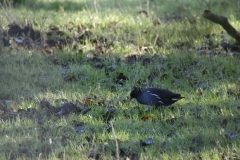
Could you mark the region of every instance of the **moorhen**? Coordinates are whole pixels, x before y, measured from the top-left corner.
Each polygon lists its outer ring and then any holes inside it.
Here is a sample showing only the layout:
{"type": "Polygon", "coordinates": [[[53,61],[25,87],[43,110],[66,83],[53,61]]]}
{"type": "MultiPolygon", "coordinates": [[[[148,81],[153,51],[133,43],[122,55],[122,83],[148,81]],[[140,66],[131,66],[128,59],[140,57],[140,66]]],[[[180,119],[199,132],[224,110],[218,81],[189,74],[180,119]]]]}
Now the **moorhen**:
{"type": "Polygon", "coordinates": [[[157,107],[162,106],[167,106],[172,104],[185,97],[181,97],[181,94],[175,93],[172,92],[164,89],[158,88],[148,88],[141,91],[141,90],[134,89],[130,94],[130,101],[132,98],[136,98],[137,101],[141,104],[143,104],[157,107]]]}

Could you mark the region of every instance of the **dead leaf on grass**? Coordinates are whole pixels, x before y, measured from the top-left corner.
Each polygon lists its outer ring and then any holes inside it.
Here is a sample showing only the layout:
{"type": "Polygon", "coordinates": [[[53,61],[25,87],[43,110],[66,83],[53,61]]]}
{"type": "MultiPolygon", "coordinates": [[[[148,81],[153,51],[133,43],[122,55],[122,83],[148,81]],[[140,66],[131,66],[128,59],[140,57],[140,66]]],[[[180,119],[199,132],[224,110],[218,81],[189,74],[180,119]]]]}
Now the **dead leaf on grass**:
{"type": "Polygon", "coordinates": [[[14,102],[11,106],[11,108],[17,112],[19,110],[18,106],[16,102],[14,102]]]}
{"type": "Polygon", "coordinates": [[[83,31],[83,29],[81,25],[77,25],[77,33],[82,33],[83,31]]]}
{"type": "Polygon", "coordinates": [[[16,118],[20,115],[17,113],[4,113],[0,115],[0,119],[3,121],[5,121],[10,120],[10,121],[14,120],[14,121],[18,119],[16,118]]]}
{"type": "Polygon", "coordinates": [[[108,107],[110,108],[106,108],[106,114],[110,114],[115,113],[117,109],[116,108],[108,107]]]}
{"type": "Polygon", "coordinates": [[[37,122],[40,126],[41,125],[45,122],[46,116],[45,116],[42,118],[43,117],[37,118],[37,122]]]}
{"type": "Polygon", "coordinates": [[[114,113],[116,112],[116,108],[106,108],[106,112],[105,113],[102,117],[103,117],[103,121],[105,122],[109,122],[110,120],[114,118],[114,113]]]}
{"type": "Polygon", "coordinates": [[[230,133],[232,132],[225,131],[224,136],[226,139],[234,139],[240,136],[240,134],[230,133]]]}
{"type": "Polygon", "coordinates": [[[59,29],[57,26],[51,25],[50,24],[49,29],[52,31],[58,31],[59,29]]]}
{"type": "Polygon", "coordinates": [[[0,110],[4,112],[8,111],[7,110],[7,105],[5,101],[6,100],[0,100],[0,110]]]}
{"type": "Polygon", "coordinates": [[[85,99],[84,102],[85,105],[92,105],[93,104],[93,100],[91,99],[85,99]]]}
{"type": "Polygon", "coordinates": [[[104,100],[100,100],[102,101],[98,101],[97,104],[100,106],[106,105],[105,104],[104,100]]]}
{"type": "Polygon", "coordinates": [[[64,146],[66,146],[68,141],[72,140],[71,139],[70,136],[64,135],[62,135],[61,140],[61,144],[64,146]]]}
{"type": "Polygon", "coordinates": [[[199,145],[203,142],[201,137],[196,137],[192,139],[192,143],[196,145],[199,145]]]}
{"type": "Polygon", "coordinates": [[[166,141],[164,141],[159,144],[160,148],[165,148],[166,146],[166,141]]]}
{"type": "Polygon", "coordinates": [[[147,18],[148,16],[148,12],[145,10],[141,10],[137,13],[142,14],[144,14],[147,18]]]}
{"type": "Polygon", "coordinates": [[[29,149],[23,148],[18,150],[20,151],[19,152],[25,157],[31,157],[32,155],[31,151],[27,150],[29,149]]]}
{"type": "Polygon", "coordinates": [[[85,106],[84,107],[81,112],[82,116],[83,115],[90,111],[92,109],[90,108],[89,108],[85,106]]]}
{"type": "Polygon", "coordinates": [[[117,77],[114,79],[116,79],[115,82],[121,85],[123,85],[126,80],[128,80],[128,77],[122,73],[119,73],[117,77]]]}
{"type": "Polygon", "coordinates": [[[48,110],[49,111],[51,112],[49,113],[54,113],[59,109],[55,107],[50,104],[50,102],[48,102],[44,97],[40,102],[40,106],[43,108],[48,110]]]}
{"type": "Polygon", "coordinates": [[[62,151],[58,153],[57,156],[59,159],[64,159],[67,155],[69,157],[73,156],[72,153],[73,152],[69,152],[63,151],[65,152],[62,151]]]}
{"type": "Polygon", "coordinates": [[[126,156],[126,160],[139,160],[140,159],[140,155],[136,153],[130,153],[126,156]]]}
{"type": "Polygon", "coordinates": [[[222,119],[221,122],[221,126],[224,128],[226,128],[228,122],[227,119],[222,119]]]}
{"type": "Polygon", "coordinates": [[[45,46],[44,48],[44,52],[47,54],[54,54],[55,51],[53,50],[55,49],[49,46],[45,46]]]}
{"type": "Polygon", "coordinates": [[[74,127],[75,131],[81,134],[84,132],[84,125],[80,125],[82,126],[78,126],[74,127]]]}
{"type": "Polygon", "coordinates": [[[135,54],[134,55],[130,55],[126,57],[125,56],[126,62],[128,65],[132,65],[137,61],[137,57],[140,55],[135,54]]]}
{"type": "Polygon", "coordinates": [[[89,78],[89,76],[87,75],[82,74],[78,74],[78,79],[81,80],[88,80],[89,78]]]}
{"type": "Polygon", "coordinates": [[[106,70],[111,71],[111,72],[116,70],[117,66],[116,64],[112,64],[112,65],[107,67],[106,70]]]}
{"type": "Polygon", "coordinates": [[[95,46],[94,55],[97,56],[97,55],[106,53],[106,51],[104,47],[105,46],[103,46],[100,44],[96,44],[95,46]]]}
{"type": "Polygon", "coordinates": [[[89,156],[88,157],[88,158],[92,158],[97,160],[100,159],[101,154],[95,149],[92,149],[90,152],[89,156]]]}
{"type": "Polygon", "coordinates": [[[147,146],[152,144],[153,143],[153,139],[152,138],[148,138],[148,139],[144,141],[142,140],[140,140],[140,145],[143,146],[147,146]]]}
{"type": "Polygon", "coordinates": [[[166,119],[166,122],[169,123],[173,124],[177,119],[177,118],[173,116],[170,118],[166,119]]]}
{"type": "Polygon", "coordinates": [[[46,138],[44,135],[38,135],[38,139],[39,141],[43,141],[47,139],[46,138]]]}
{"type": "Polygon", "coordinates": [[[72,103],[68,102],[65,103],[59,106],[60,110],[60,111],[55,114],[59,116],[65,115],[69,115],[67,114],[78,112],[79,110],[79,108],[75,107],[77,106],[72,103]]]}
{"type": "Polygon", "coordinates": [[[152,71],[148,77],[148,79],[152,82],[159,74],[160,73],[156,71],[152,71]]]}
{"type": "Polygon", "coordinates": [[[141,119],[143,120],[147,120],[152,119],[152,116],[150,115],[144,115],[144,117],[143,115],[141,119]]]}
{"type": "Polygon", "coordinates": [[[214,111],[216,113],[219,115],[223,114],[222,113],[222,109],[218,106],[214,105],[210,105],[210,109],[211,107],[214,111]]]}

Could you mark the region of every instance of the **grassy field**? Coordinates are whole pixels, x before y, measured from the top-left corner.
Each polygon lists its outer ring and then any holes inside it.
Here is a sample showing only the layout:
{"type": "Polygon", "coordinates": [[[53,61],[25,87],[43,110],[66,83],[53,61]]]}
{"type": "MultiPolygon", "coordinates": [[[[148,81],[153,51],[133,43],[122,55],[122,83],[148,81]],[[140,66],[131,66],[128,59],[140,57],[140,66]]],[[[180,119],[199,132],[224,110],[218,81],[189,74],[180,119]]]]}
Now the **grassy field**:
{"type": "Polygon", "coordinates": [[[14,4],[6,3],[1,6],[0,22],[1,26],[0,35],[2,39],[10,28],[9,24],[24,24],[26,20],[30,23],[32,28],[42,34],[42,42],[22,42],[18,35],[12,36],[9,45],[0,44],[0,131],[0,159],[151,159],[240,159],[240,83],[239,54],[224,50],[220,45],[223,38],[231,43],[235,41],[221,27],[203,18],[202,14],[205,9],[209,9],[213,12],[228,17],[229,21],[236,29],[240,29],[238,0],[228,2],[224,1],[172,0],[165,1],[149,0],[124,0],[120,1],[94,0],[83,1],[71,0],[67,1],[59,0],[39,0],[29,1],[14,4]],[[146,106],[138,104],[135,100],[129,101],[129,94],[134,87],[158,87],[182,94],[185,98],[169,107],[146,110],[146,106]],[[72,103],[81,109],[81,112],[71,112],[60,116],[55,114],[59,111],[59,106],[72,103]],[[207,49],[199,50],[203,46],[217,50],[213,55],[207,49]],[[62,42],[64,38],[70,41],[62,42]]]}

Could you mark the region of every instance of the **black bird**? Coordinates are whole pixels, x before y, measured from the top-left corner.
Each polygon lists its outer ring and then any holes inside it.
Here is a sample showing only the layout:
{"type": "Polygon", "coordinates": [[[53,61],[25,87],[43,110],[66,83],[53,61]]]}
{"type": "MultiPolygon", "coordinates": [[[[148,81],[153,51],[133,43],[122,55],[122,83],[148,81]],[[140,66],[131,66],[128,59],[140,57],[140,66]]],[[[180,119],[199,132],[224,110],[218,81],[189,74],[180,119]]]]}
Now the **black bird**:
{"type": "Polygon", "coordinates": [[[162,106],[167,106],[172,104],[185,97],[181,97],[181,94],[174,93],[170,91],[164,89],[158,88],[148,88],[141,91],[141,90],[134,89],[130,94],[130,101],[132,98],[136,98],[136,99],[140,104],[144,104],[157,107],[162,106]]]}

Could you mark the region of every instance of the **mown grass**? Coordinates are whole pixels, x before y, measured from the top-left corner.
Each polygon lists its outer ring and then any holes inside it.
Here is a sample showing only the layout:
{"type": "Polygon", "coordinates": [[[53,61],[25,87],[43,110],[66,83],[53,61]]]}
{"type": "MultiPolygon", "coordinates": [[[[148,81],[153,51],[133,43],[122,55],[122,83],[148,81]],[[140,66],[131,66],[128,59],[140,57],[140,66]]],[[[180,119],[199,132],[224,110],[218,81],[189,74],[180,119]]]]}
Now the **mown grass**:
{"type": "MultiPolygon", "coordinates": [[[[239,143],[239,137],[233,138],[234,135],[238,136],[240,131],[239,122],[240,115],[239,102],[239,57],[233,57],[221,49],[221,54],[212,56],[198,54],[198,47],[209,44],[204,35],[211,33],[215,45],[220,44],[222,28],[203,19],[200,14],[206,7],[196,9],[188,7],[179,11],[186,2],[196,7],[200,2],[187,1],[174,3],[162,1],[148,4],[144,1],[100,1],[94,5],[94,1],[82,2],[72,1],[68,3],[64,1],[53,2],[50,4],[46,1],[29,2],[19,7],[6,7],[1,10],[1,21],[2,29],[6,30],[8,24],[14,22],[23,23],[26,18],[32,22],[34,28],[47,33],[49,25],[55,25],[65,31],[68,36],[74,33],[67,30],[65,26],[71,22],[76,25],[80,24],[92,32],[94,38],[103,37],[114,44],[103,48],[107,50],[102,54],[94,55],[95,45],[88,39],[75,50],[70,45],[61,50],[55,49],[55,53],[50,55],[41,53],[40,51],[24,49],[13,44],[11,48],[1,48],[0,63],[1,86],[0,95],[1,103],[7,102],[7,111],[1,111],[1,132],[0,145],[1,159],[85,159],[89,158],[110,159],[116,159],[116,151],[115,138],[109,125],[107,110],[111,108],[116,108],[116,112],[110,115],[117,137],[121,158],[140,159],[210,159],[239,158],[240,152],[239,143]],[[151,86],[164,88],[181,94],[186,98],[174,104],[173,108],[145,111],[145,106],[140,105],[135,101],[128,101],[129,94],[134,86],[146,87],[151,86]],[[91,98],[94,103],[88,106],[91,110],[85,114],[76,114],[72,113],[67,116],[58,117],[40,106],[40,102],[44,99],[54,106],[58,107],[66,101],[82,106],[85,98],[91,98]],[[123,85],[119,84],[116,79],[121,72],[127,77],[123,85]],[[75,131],[75,121],[85,123],[79,133],[75,131]],[[152,137],[153,143],[143,147],[140,142],[152,137]],[[149,17],[137,12],[143,9],[149,12],[149,17]],[[21,113],[13,110],[15,101],[18,109],[25,109],[21,113]],[[155,24],[155,17],[161,17],[162,24],[155,24]],[[182,17],[176,18],[172,13],[176,11],[182,17]],[[44,123],[38,123],[41,118],[45,118],[44,123]],[[97,105],[101,101],[105,102],[103,106],[97,105]],[[128,55],[137,55],[135,59],[128,55]],[[164,16],[165,12],[172,16],[164,16]],[[33,10],[28,7],[33,5],[33,10]],[[108,69],[115,65],[114,69],[108,69]]],[[[234,11],[238,9],[235,2],[231,4],[226,2],[229,7],[224,12],[235,28],[239,27],[234,11]]],[[[212,9],[220,13],[221,7],[212,9]]],[[[229,41],[233,40],[224,33],[229,41]]]]}

